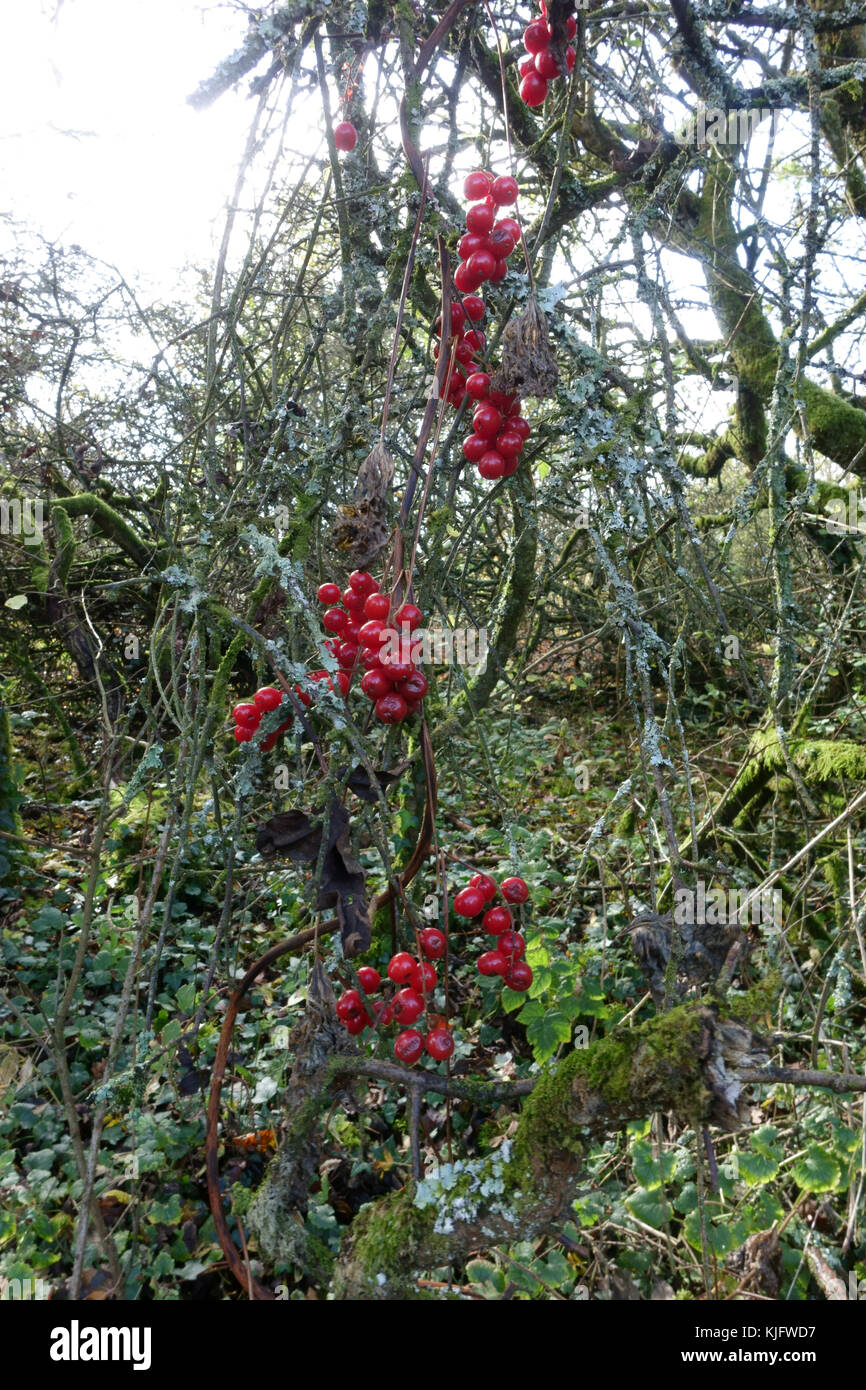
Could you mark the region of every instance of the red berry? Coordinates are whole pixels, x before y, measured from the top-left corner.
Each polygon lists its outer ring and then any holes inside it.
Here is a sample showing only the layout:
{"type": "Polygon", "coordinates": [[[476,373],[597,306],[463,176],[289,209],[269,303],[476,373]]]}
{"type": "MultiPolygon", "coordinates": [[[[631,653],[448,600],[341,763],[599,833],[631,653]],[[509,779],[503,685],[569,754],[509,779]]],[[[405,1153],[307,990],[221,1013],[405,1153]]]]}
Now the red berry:
{"type": "Polygon", "coordinates": [[[496,437],[495,448],[505,459],[516,458],[521,452],[523,448],[523,440],[518,433],[509,429],[505,429],[496,437]]]}
{"type": "Polygon", "coordinates": [[[382,1000],[376,1000],[371,1003],[372,1011],[378,1025],[383,1027],[391,1024],[394,1020],[394,1014],[392,1005],[382,1000]]]}
{"type": "Polygon", "coordinates": [[[577,22],[574,15],[569,15],[567,19],[567,36],[570,40],[575,37],[577,30],[577,22]]]}
{"type": "Polygon", "coordinates": [[[435,967],[428,959],[415,964],[410,980],[411,987],[419,994],[430,993],[435,989],[437,979],[435,967]]]}
{"type": "Polygon", "coordinates": [[[263,752],[270,752],[276,744],[280,730],[277,730],[266,736],[260,745],[263,752]]]}
{"type": "Polygon", "coordinates": [[[519,189],[516,179],[509,175],[495,178],[491,191],[494,202],[499,206],[510,204],[515,202],[518,196],[519,189]]]}
{"type": "Polygon", "coordinates": [[[510,432],[519,434],[524,441],[531,435],[531,428],[528,421],[519,415],[508,419],[508,428],[510,432]]]}
{"type": "Polygon", "coordinates": [[[235,706],[232,711],[232,716],[238,725],[251,726],[253,730],[258,726],[262,716],[262,710],[252,701],[245,701],[235,706]]]}
{"type": "Polygon", "coordinates": [[[345,121],[336,126],[333,133],[336,147],[339,150],[345,152],[351,151],[355,146],[357,142],[357,130],[351,122],[345,121]]]}
{"type": "Polygon", "coordinates": [[[520,223],[514,218],[506,217],[498,220],[496,224],[496,229],[507,230],[513,237],[516,246],[521,241],[521,230],[520,223]]]}
{"type": "Polygon", "coordinates": [[[319,586],[317,593],[317,597],[320,602],[327,605],[333,604],[339,601],[340,597],[340,588],[336,583],[330,582],[326,582],[319,586]]]}
{"type": "Polygon", "coordinates": [[[415,667],[411,660],[405,660],[383,653],[380,659],[381,669],[388,679],[395,685],[403,682],[415,674],[415,667]]]}
{"type": "Polygon", "coordinates": [[[343,591],[341,598],[341,602],[351,615],[357,616],[363,612],[365,597],[350,587],[343,591]]]}
{"type": "Polygon", "coordinates": [[[485,952],[477,959],[477,966],[480,973],[485,976],[504,975],[508,967],[505,956],[498,949],[485,952]]]}
{"type": "Polygon", "coordinates": [[[361,1034],[368,1025],[370,1021],[366,1013],[352,1014],[344,1020],[344,1025],[349,1033],[356,1036],[361,1034]]]}
{"type": "Polygon", "coordinates": [[[506,984],[515,991],[522,992],[527,991],[533,981],[533,973],[527,962],[518,959],[510,968],[504,977],[506,984]]]}
{"type": "Polygon", "coordinates": [[[420,933],[421,948],[428,959],[435,960],[443,957],[446,949],[446,939],[444,933],[437,928],[431,927],[423,929],[420,933]]]}
{"type": "Polygon", "coordinates": [[[338,634],[343,632],[348,622],[348,614],[341,608],[328,608],[322,616],[322,623],[327,631],[338,634]]]}
{"type": "Polygon", "coordinates": [[[516,472],[519,466],[519,457],[505,458],[504,463],[502,477],[510,477],[516,472]]]}
{"type": "Polygon", "coordinates": [[[399,694],[393,692],[383,696],[376,701],[375,707],[377,716],[382,723],[393,724],[401,722],[405,719],[409,711],[405,700],[399,694]]]}
{"type": "Polygon", "coordinates": [[[418,606],[408,602],[402,605],[397,611],[395,615],[395,623],[399,629],[405,622],[412,631],[421,625],[423,619],[423,613],[418,606]]]}
{"type": "Polygon", "coordinates": [[[484,317],[485,311],[484,301],[480,297],[472,295],[465,298],[463,302],[463,307],[468,318],[474,322],[478,322],[484,317]]]}
{"type": "Polygon", "coordinates": [[[530,53],[536,54],[549,46],[551,33],[547,23],[542,19],[536,19],[526,28],[523,36],[525,49],[530,53]]]}
{"type": "Polygon", "coordinates": [[[496,259],[505,259],[512,254],[516,244],[516,240],[513,235],[511,229],[495,226],[486,240],[488,249],[493,253],[496,259]]]}
{"type": "Polygon", "coordinates": [[[337,1001],[336,1010],[338,1017],[344,1019],[363,1010],[362,1000],[358,991],[353,988],[345,991],[337,1001]]]}
{"type": "Polygon", "coordinates": [[[507,263],[505,259],[501,259],[496,262],[496,266],[494,272],[489,278],[489,283],[495,284],[504,279],[508,271],[507,263]]]}
{"type": "Polygon", "coordinates": [[[466,224],[468,232],[485,237],[494,225],[495,214],[493,206],[488,207],[486,203],[478,203],[469,208],[466,215],[466,224]]]}
{"type": "Polygon", "coordinates": [[[384,621],[380,619],[370,619],[361,626],[359,633],[360,639],[365,646],[375,649],[383,642],[382,634],[388,630],[384,621]]]}
{"type": "Polygon", "coordinates": [[[497,257],[491,250],[483,248],[474,252],[466,263],[468,272],[476,279],[478,284],[489,278],[495,271],[497,257]]]}
{"type": "Polygon", "coordinates": [[[397,692],[406,700],[422,700],[428,692],[429,687],[425,676],[420,672],[414,671],[411,675],[396,685],[397,692]]]}
{"type": "Polygon", "coordinates": [[[569,46],[566,51],[566,56],[567,68],[570,73],[573,69],[576,61],[576,55],[573,47],[569,46]]]}
{"type": "Polygon", "coordinates": [[[527,901],[529,897],[529,890],[524,880],[519,877],[509,877],[500,884],[500,892],[506,902],[517,904],[527,901]]]}
{"type": "Polygon", "coordinates": [[[424,1048],[424,1041],[420,1033],[414,1029],[406,1029],[397,1036],[394,1043],[394,1053],[400,1061],[408,1065],[413,1065],[422,1055],[424,1048]]]}
{"type": "Polygon", "coordinates": [[[395,1019],[399,1024],[410,1024],[415,1022],[424,1011],[424,1000],[413,988],[403,988],[396,994],[391,1002],[395,1019]]]}
{"type": "Polygon", "coordinates": [[[489,390],[490,378],[488,374],[483,372],[475,372],[466,379],[466,393],[475,400],[486,400],[489,390]]]}
{"type": "Polygon", "coordinates": [[[493,935],[498,935],[512,927],[512,918],[508,907],[496,906],[488,910],[484,915],[482,924],[485,931],[493,935]]]}
{"type": "Polygon", "coordinates": [[[364,615],[366,619],[376,619],[387,620],[390,610],[390,600],[387,594],[381,593],[371,593],[365,600],[363,606],[364,615]]]}
{"type": "Polygon", "coordinates": [[[502,455],[495,450],[489,449],[478,462],[478,472],[485,480],[495,480],[503,476],[505,472],[505,460],[502,455]]]}
{"type": "Polygon", "coordinates": [[[491,403],[485,401],[477,406],[473,414],[473,425],[475,433],[487,440],[494,440],[502,427],[502,416],[499,410],[491,403]]]}
{"type": "MultiPolygon", "coordinates": [[[[472,254],[485,246],[486,242],[486,238],[480,235],[471,233],[467,233],[459,240],[457,248],[458,255],[461,261],[468,261],[472,254]]],[[[454,329],[452,324],[452,331],[457,332],[458,330],[454,329]]]]}
{"type": "Polygon", "coordinates": [[[453,904],[454,911],[458,915],[471,918],[477,916],[483,909],[485,900],[482,894],[475,888],[467,887],[456,894],[453,904]]]}
{"type": "Polygon", "coordinates": [[[366,994],[371,994],[379,989],[381,982],[381,978],[378,970],[371,966],[362,966],[357,970],[358,978],[363,989],[366,994]]]}
{"type": "MultiPolygon", "coordinates": [[[[329,673],[325,670],[319,670],[308,673],[308,679],[313,682],[318,683],[326,681],[330,689],[336,693],[334,683],[329,673]]],[[[344,698],[348,695],[351,684],[350,678],[344,670],[339,670],[336,674],[336,681],[340,691],[344,698]]]]}
{"type": "Polygon", "coordinates": [[[352,589],[361,594],[365,597],[371,593],[376,591],[380,588],[378,582],[366,571],[357,570],[352,572],[349,577],[349,585],[352,589]]]}
{"type": "Polygon", "coordinates": [[[508,930],[498,936],[497,948],[510,962],[524,957],[526,948],[524,939],[519,932],[508,930]]]}
{"type": "Polygon", "coordinates": [[[348,641],[340,644],[337,653],[337,659],[341,668],[348,671],[353,670],[358,661],[360,649],[356,643],[348,641]]]}
{"type": "Polygon", "coordinates": [[[392,684],[383,670],[374,668],[366,672],[360,683],[362,692],[370,699],[376,701],[391,694],[392,684]]]}
{"type": "Polygon", "coordinates": [[[381,670],[380,653],[378,648],[363,647],[361,651],[361,663],[367,671],[372,670],[381,670]]]}
{"type": "Polygon", "coordinates": [[[479,873],[474,876],[470,881],[470,887],[478,889],[483,896],[485,902],[490,901],[496,894],[497,890],[497,886],[495,882],[490,876],[479,873]]]}
{"type": "Polygon", "coordinates": [[[481,283],[481,279],[469,270],[469,261],[460,264],[457,268],[454,278],[454,282],[457,289],[461,294],[470,293],[479,288],[481,283]]]}
{"type": "Polygon", "coordinates": [[[479,329],[474,328],[467,330],[464,336],[464,341],[470,348],[479,353],[483,353],[486,343],[486,339],[484,333],[479,329]]]}
{"type": "Polygon", "coordinates": [[[470,201],[477,201],[485,198],[490,192],[493,179],[487,171],[474,171],[465,178],[463,189],[465,198],[470,201]]]}
{"type": "Polygon", "coordinates": [[[535,54],[534,61],[535,71],[542,78],[548,81],[557,79],[560,75],[559,64],[548,47],[535,54]]]}
{"type": "Polygon", "coordinates": [[[234,735],[236,742],[241,743],[249,742],[253,739],[256,729],[254,725],[244,724],[235,726],[234,735]]]}
{"type": "Polygon", "coordinates": [[[254,701],[261,711],[271,711],[279,707],[282,701],[282,692],[273,687],[263,687],[257,691],[254,697],[254,701]]]}
{"type": "Polygon", "coordinates": [[[488,441],[482,436],[477,434],[473,434],[463,441],[462,449],[464,456],[469,462],[477,463],[488,449],[489,445],[488,441]]]}
{"type": "Polygon", "coordinates": [[[415,964],[414,958],[407,952],[399,952],[391,958],[387,972],[389,978],[395,983],[403,985],[408,982],[415,964]]]}
{"type": "Polygon", "coordinates": [[[448,1029],[444,1027],[437,1027],[428,1033],[426,1039],[426,1048],[429,1055],[438,1061],[444,1061],[454,1053],[454,1038],[448,1029]]]}
{"type": "Polygon", "coordinates": [[[518,67],[520,78],[526,77],[530,72],[535,73],[534,55],[528,54],[519,62],[518,67]]]}

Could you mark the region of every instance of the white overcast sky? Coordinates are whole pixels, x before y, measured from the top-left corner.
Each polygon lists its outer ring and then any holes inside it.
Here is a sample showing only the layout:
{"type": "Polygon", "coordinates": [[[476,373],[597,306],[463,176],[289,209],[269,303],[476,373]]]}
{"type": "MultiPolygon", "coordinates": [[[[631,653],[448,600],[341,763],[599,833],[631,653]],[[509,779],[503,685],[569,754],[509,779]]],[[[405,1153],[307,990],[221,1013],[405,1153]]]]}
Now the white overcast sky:
{"type": "Polygon", "coordinates": [[[0,182],[3,210],[65,244],[74,243],[114,264],[131,277],[170,292],[178,268],[189,260],[206,267],[232,185],[253,108],[244,90],[225,95],[205,111],[194,111],[186,98],[223,58],[239,46],[248,25],[242,12],[195,0],[6,0],[0,7],[0,182]]]}

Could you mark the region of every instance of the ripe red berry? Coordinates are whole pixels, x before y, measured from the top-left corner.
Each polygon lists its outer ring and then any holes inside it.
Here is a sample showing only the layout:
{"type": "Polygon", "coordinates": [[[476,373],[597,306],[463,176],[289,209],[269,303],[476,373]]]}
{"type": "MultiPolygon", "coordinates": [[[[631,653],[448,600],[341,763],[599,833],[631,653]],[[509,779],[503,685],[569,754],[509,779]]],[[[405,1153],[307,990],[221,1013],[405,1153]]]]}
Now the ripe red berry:
{"type": "Polygon", "coordinates": [[[477,434],[473,434],[466,438],[463,442],[462,448],[464,456],[469,462],[477,463],[488,449],[489,445],[488,440],[482,436],[477,434]]]}
{"type": "Polygon", "coordinates": [[[551,36],[551,32],[545,20],[541,19],[536,19],[525,29],[523,37],[524,41],[524,46],[527,52],[535,54],[548,47],[551,36]]]}
{"type": "Polygon", "coordinates": [[[477,406],[473,414],[473,425],[475,433],[487,440],[493,441],[502,428],[502,416],[500,412],[492,403],[485,401],[477,406]]]}
{"type": "Polygon", "coordinates": [[[394,1043],[394,1052],[399,1061],[412,1066],[422,1055],[424,1048],[424,1041],[420,1033],[414,1029],[406,1029],[397,1036],[394,1043]]]}
{"type": "Polygon", "coordinates": [[[504,459],[502,477],[508,477],[514,474],[519,466],[519,456],[504,459]]]}
{"type": "Polygon", "coordinates": [[[511,877],[504,880],[500,886],[500,891],[506,902],[517,904],[527,901],[529,897],[529,890],[524,880],[518,877],[511,877]]]}
{"type": "Polygon", "coordinates": [[[527,962],[518,959],[510,968],[504,977],[505,983],[513,990],[520,992],[528,991],[533,979],[533,973],[527,962]]]}
{"type": "Polygon", "coordinates": [[[496,480],[505,475],[505,460],[502,455],[495,450],[488,449],[478,463],[478,472],[485,480],[496,480]]]}
{"type": "Polygon", "coordinates": [[[386,724],[395,724],[401,722],[408,716],[408,707],[404,698],[395,692],[383,696],[377,700],[375,706],[376,714],[380,721],[386,724]]]}
{"type": "Polygon", "coordinates": [[[408,982],[415,964],[414,958],[407,952],[397,952],[390,960],[387,972],[389,978],[395,983],[403,985],[408,982]]]}
{"type": "Polygon", "coordinates": [[[531,428],[528,421],[520,416],[508,418],[508,428],[510,432],[519,434],[524,441],[528,439],[531,433],[531,428]]]}
{"type": "Polygon", "coordinates": [[[470,201],[477,201],[483,199],[489,194],[493,180],[492,176],[486,171],[474,171],[465,178],[463,189],[465,198],[470,201]]]}
{"type": "Polygon", "coordinates": [[[352,671],[358,662],[360,649],[356,643],[348,641],[340,644],[336,655],[339,665],[345,670],[352,671]]]}
{"type": "Polygon", "coordinates": [[[484,915],[482,924],[485,931],[494,935],[498,935],[512,927],[512,918],[508,907],[496,906],[488,910],[484,915]]]}
{"type": "Polygon", "coordinates": [[[254,697],[254,701],[261,711],[271,711],[279,707],[282,701],[282,692],[273,687],[263,687],[257,691],[254,697]]]}
{"type": "Polygon", "coordinates": [[[404,623],[409,626],[410,630],[413,630],[420,626],[423,620],[423,613],[418,606],[408,602],[402,605],[396,612],[394,620],[397,627],[401,628],[404,623]]]}
{"type": "Polygon", "coordinates": [[[477,965],[479,972],[486,976],[503,975],[508,967],[505,956],[498,950],[486,951],[478,958],[477,965]]]}
{"type": "Polygon", "coordinates": [[[357,142],[357,130],[351,122],[345,121],[338,124],[334,130],[334,140],[337,149],[343,152],[351,151],[355,146],[357,142]]]}
{"type": "Polygon", "coordinates": [[[395,686],[396,691],[406,700],[422,700],[428,692],[429,687],[426,677],[420,672],[416,671],[395,686]]]}
{"type": "Polygon", "coordinates": [[[446,948],[446,939],[444,933],[437,928],[427,927],[420,932],[421,948],[428,959],[433,960],[440,959],[444,956],[446,948]]]}
{"type": "Polygon", "coordinates": [[[320,602],[327,605],[337,603],[340,598],[340,588],[336,583],[330,582],[326,582],[319,586],[317,593],[317,597],[320,602]]]}
{"type": "Polygon", "coordinates": [[[570,40],[575,37],[577,30],[577,22],[574,15],[569,15],[567,19],[567,36],[570,40]]]}
{"type": "Polygon", "coordinates": [[[365,597],[350,587],[343,591],[341,598],[342,604],[354,618],[363,612],[365,597]]]}
{"type": "Polygon", "coordinates": [[[378,582],[366,571],[357,570],[352,572],[349,577],[349,586],[357,592],[361,593],[365,597],[371,593],[376,591],[380,588],[378,582]]]}
{"type": "Polygon", "coordinates": [[[366,646],[376,650],[382,643],[382,633],[386,631],[386,624],[380,619],[370,619],[361,626],[359,633],[360,640],[366,646]]]}
{"type": "Polygon", "coordinates": [[[531,72],[535,73],[534,55],[529,54],[519,61],[518,67],[520,78],[526,77],[531,72]]]}
{"type": "Polygon", "coordinates": [[[437,979],[435,967],[428,959],[415,964],[410,980],[411,987],[419,994],[428,994],[435,989],[437,979]]]}
{"type": "Polygon", "coordinates": [[[466,224],[468,232],[485,237],[494,225],[495,213],[493,206],[488,207],[486,203],[477,203],[468,209],[466,216],[466,224]]]}
{"type": "Polygon", "coordinates": [[[478,284],[489,278],[495,271],[497,256],[491,251],[485,247],[474,252],[469,258],[466,264],[468,272],[475,278],[478,284]]]}
{"type": "Polygon", "coordinates": [[[487,239],[488,250],[494,255],[496,261],[507,259],[515,249],[516,241],[510,228],[494,227],[487,239]]]}
{"type": "MultiPolygon", "coordinates": [[[[308,679],[313,682],[318,683],[325,681],[331,690],[336,693],[334,682],[327,670],[318,670],[308,673],[308,679]]],[[[348,695],[351,685],[350,676],[343,670],[338,670],[335,678],[341,694],[344,698],[348,695]]]]}
{"type": "Polygon", "coordinates": [[[514,218],[508,217],[498,219],[495,229],[504,230],[510,233],[514,239],[515,245],[519,244],[521,237],[521,230],[520,223],[514,218]]]}
{"type": "Polygon", "coordinates": [[[280,730],[277,730],[268,735],[261,743],[261,748],[263,752],[270,752],[276,744],[280,730]]]}
{"type": "Polygon", "coordinates": [[[489,901],[496,895],[497,889],[496,883],[490,876],[480,873],[473,876],[469,886],[478,890],[483,896],[485,902],[489,901]]]}
{"type": "MultiPolygon", "coordinates": [[[[486,240],[484,236],[472,233],[467,233],[462,236],[458,242],[457,249],[458,255],[461,261],[468,261],[472,254],[485,246],[486,240]]],[[[453,319],[452,322],[452,332],[458,332],[453,327],[453,319]]]]}
{"type": "Polygon", "coordinates": [[[571,72],[575,66],[576,56],[574,48],[569,46],[566,51],[566,59],[568,71],[571,72]]]}
{"type": "Polygon", "coordinates": [[[326,610],[322,617],[322,623],[326,630],[333,633],[342,633],[345,629],[349,620],[346,612],[341,608],[334,607],[326,610]]]}
{"type": "Polygon", "coordinates": [[[505,278],[508,271],[508,266],[505,259],[497,260],[494,272],[489,278],[488,283],[496,284],[505,278]]]}
{"type": "Polygon", "coordinates": [[[380,659],[381,669],[388,679],[395,685],[408,679],[416,672],[412,660],[403,660],[397,657],[392,657],[384,653],[380,659]]]}
{"type": "Polygon", "coordinates": [[[358,991],[353,988],[345,991],[338,1000],[336,1006],[336,1011],[339,1018],[344,1019],[363,1010],[361,997],[358,991]]]}
{"type": "Polygon", "coordinates": [[[444,1027],[437,1027],[428,1033],[426,1039],[426,1048],[429,1055],[438,1061],[444,1061],[454,1053],[454,1038],[448,1029],[444,1027]]]}
{"type": "Polygon", "coordinates": [[[232,716],[237,724],[242,726],[248,725],[255,729],[258,725],[262,716],[262,709],[258,707],[254,701],[244,701],[235,706],[232,711],[232,716]]]}
{"type": "Polygon", "coordinates": [[[383,1000],[376,1000],[371,1003],[372,1012],[379,1027],[389,1026],[394,1020],[394,1014],[392,1004],[387,1003],[383,1000]]]}
{"type": "Polygon", "coordinates": [[[387,620],[390,609],[390,600],[387,594],[381,593],[372,593],[364,599],[363,610],[366,619],[376,619],[387,620]]]}
{"type": "Polygon", "coordinates": [[[548,81],[557,79],[560,75],[559,65],[553,53],[547,48],[535,54],[534,61],[535,71],[542,78],[548,81]]]}
{"type": "Polygon", "coordinates": [[[234,735],[236,742],[242,743],[251,742],[256,731],[256,726],[245,724],[235,726],[234,735]]]}
{"type": "Polygon", "coordinates": [[[506,930],[500,934],[497,943],[497,948],[510,962],[524,957],[526,948],[525,941],[520,933],[512,930],[506,930]]]}
{"type": "Polygon", "coordinates": [[[485,311],[484,301],[478,296],[472,295],[466,297],[463,302],[463,306],[466,316],[473,322],[478,322],[484,317],[485,311]]]}
{"type": "Polygon", "coordinates": [[[468,261],[458,265],[454,278],[454,282],[457,289],[461,294],[471,293],[479,288],[481,283],[481,279],[469,270],[469,266],[468,261]]]}
{"type": "Polygon", "coordinates": [[[472,347],[466,341],[460,341],[455,350],[455,360],[466,367],[472,361],[473,353],[472,347]]]}
{"type": "Polygon", "coordinates": [[[495,449],[506,459],[517,458],[522,451],[524,442],[519,433],[505,428],[495,439],[495,449]]]}
{"type": "Polygon", "coordinates": [[[454,912],[458,915],[470,918],[477,916],[483,909],[485,900],[481,892],[477,888],[467,887],[456,894],[453,903],[454,912]]]}
{"type": "Polygon", "coordinates": [[[395,994],[391,1002],[395,1019],[399,1024],[410,1024],[415,1022],[424,1011],[424,1001],[415,989],[406,987],[395,994]]]}
{"type": "Polygon", "coordinates": [[[486,399],[489,391],[490,377],[486,372],[476,372],[467,377],[466,383],[466,392],[472,398],[476,400],[482,400],[486,399]]]}
{"type": "Polygon", "coordinates": [[[344,1021],[344,1025],[349,1033],[356,1036],[361,1034],[368,1025],[370,1021],[369,1017],[365,1012],[349,1015],[344,1021]]]}
{"type": "Polygon", "coordinates": [[[516,179],[509,175],[505,175],[495,178],[491,191],[494,202],[499,206],[510,204],[515,202],[518,196],[519,188],[516,179]]]}
{"type": "Polygon", "coordinates": [[[392,690],[392,684],[381,668],[366,671],[360,683],[362,692],[371,700],[376,701],[390,694],[392,690]]]}
{"type": "Polygon", "coordinates": [[[371,994],[379,989],[381,982],[381,978],[379,972],[374,967],[368,966],[362,966],[357,970],[358,978],[366,994],[371,994]]]}

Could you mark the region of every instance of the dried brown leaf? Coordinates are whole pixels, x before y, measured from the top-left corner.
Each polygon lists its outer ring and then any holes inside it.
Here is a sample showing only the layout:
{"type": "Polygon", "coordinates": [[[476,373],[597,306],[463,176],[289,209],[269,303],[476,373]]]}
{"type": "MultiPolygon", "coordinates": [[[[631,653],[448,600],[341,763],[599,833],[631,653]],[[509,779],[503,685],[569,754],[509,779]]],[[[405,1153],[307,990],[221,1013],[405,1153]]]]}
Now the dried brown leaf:
{"type": "Polygon", "coordinates": [[[522,314],[508,323],[504,333],[501,365],[491,378],[491,388],[509,394],[517,393],[522,396],[551,397],[558,383],[558,368],[550,344],[546,319],[533,292],[522,314]]]}

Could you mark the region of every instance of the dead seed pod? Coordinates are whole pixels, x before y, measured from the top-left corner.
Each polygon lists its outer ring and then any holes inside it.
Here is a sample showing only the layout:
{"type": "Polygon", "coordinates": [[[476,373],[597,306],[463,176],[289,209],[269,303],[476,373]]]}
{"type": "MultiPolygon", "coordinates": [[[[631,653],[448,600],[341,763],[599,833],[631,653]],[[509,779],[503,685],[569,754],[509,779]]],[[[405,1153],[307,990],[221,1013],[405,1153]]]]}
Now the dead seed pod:
{"type": "Polygon", "coordinates": [[[552,396],[558,381],[558,368],[550,345],[547,322],[534,293],[531,293],[522,314],[510,322],[504,331],[501,365],[491,378],[491,389],[505,393],[544,398],[552,396]]]}

